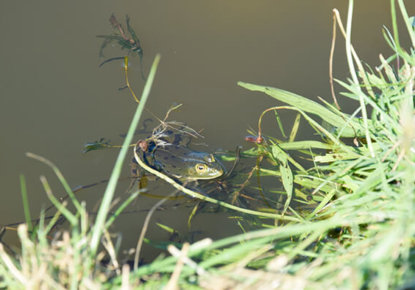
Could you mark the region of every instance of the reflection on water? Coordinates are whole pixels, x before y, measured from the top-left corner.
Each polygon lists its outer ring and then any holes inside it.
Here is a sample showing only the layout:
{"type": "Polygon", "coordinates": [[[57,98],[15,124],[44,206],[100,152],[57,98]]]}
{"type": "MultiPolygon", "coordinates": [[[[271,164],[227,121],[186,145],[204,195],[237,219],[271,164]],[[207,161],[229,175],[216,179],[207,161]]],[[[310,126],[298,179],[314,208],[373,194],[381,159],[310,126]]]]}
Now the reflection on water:
{"type": "MultiPolygon", "coordinates": [[[[247,128],[256,126],[259,114],[266,108],[276,104],[276,100],[238,88],[237,81],[265,84],[284,89],[312,98],[320,96],[329,101],[328,62],[331,37],[331,9],[337,7],[345,19],[347,1],[320,0],[318,5],[311,1],[264,1],[258,2],[243,0],[197,2],[185,0],[171,2],[137,1],[84,1],[58,2],[52,0],[39,2],[6,1],[1,4],[0,15],[2,42],[0,49],[0,123],[2,127],[0,143],[0,175],[2,187],[0,198],[0,224],[6,224],[24,220],[18,178],[20,173],[26,175],[32,214],[38,213],[49,204],[39,181],[40,174],[47,177],[56,196],[61,197],[64,191],[48,167],[25,158],[24,152],[33,152],[46,157],[58,165],[72,186],[87,184],[108,178],[117,154],[117,149],[85,154],[81,152],[84,143],[106,137],[114,144],[120,143],[135,109],[135,104],[127,90],[117,91],[124,83],[121,61],[110,62],[99,68],[103,59],[98,57],[101,40],[96,35],[110,33],[108,19],[114,12],[121,24],[127,13],[145,51],[143,62],[145,72],[156,53],[162,53],[162,60],[148,106],[151,111],[161,117],[173,103],[183,103],[175,119],[191,124],[195,128],[202,129],[210,152],[220,148],[231,150],[237,145],[243,145],[245,150],[253,145],[244,142],[247,128]]],[[[378,54],[389,51],[381,34],[382,24],[390,26],[389,1],[367,0],[355,4],[352,40],[360,57],[370,64],[377,64],[378,54]]],[[[191,228],[203,230],[205,236],[216,238],[241,231],[234,220],[228,218],[228,213],[202,213],[194,218],[191,228]]],[[[187,220],[192,209],[178,207],[155,213],[148,235],[154,240],[165,240],[168,235],[157,226],[156,222],[163,223],[182,232],[187,233],[187,220]]],[[[145,213],[125,215],[112,229],[123,234],[123,244],[127,248],[135,246],[145,213]]],[[[347,75],[342,39],[338,39],[334,63],[335,78],[344,79],[347,75]]],[[[93,209],[103,194],[103,185],[80,192],[79,198],[85,200],[93,209]]],[[[138,55],[132,61],[130,80],[136,92],[141,92],[143,85],[138,55]]],[[[143,196],[133,205],[138,211],[150,208],[154,201],[143,196]]],[[[264,121],[264,134],[277,135],[276,123],[271,118],[264,121]]],[[[104,52],[109,58],[121,55],[119,48],[109,44],[104,52]]],[[[123,198],[128,184],[120,184],[118,196],[123,198]]],[[[157,191],[161,193],[171,193],[171,187],[160,185],[157,191]]],[[[415,3],[407,1],[407,10],[414,15],[415,3]]],[[[282,114],[283,122],[291,122],[294,117],[289,114],[282,114]]],[[[308,137],[308,128],[302,128],[300,139],[308,137]]],[[[5,239],[11,241],[15,235],[6,232],[5,239]]],[[[129,176],[129,168],[126,164],[123,177],[129,176]]],[[[340,100],[341,106],[345,108],[345,100],[340,100]]]]}

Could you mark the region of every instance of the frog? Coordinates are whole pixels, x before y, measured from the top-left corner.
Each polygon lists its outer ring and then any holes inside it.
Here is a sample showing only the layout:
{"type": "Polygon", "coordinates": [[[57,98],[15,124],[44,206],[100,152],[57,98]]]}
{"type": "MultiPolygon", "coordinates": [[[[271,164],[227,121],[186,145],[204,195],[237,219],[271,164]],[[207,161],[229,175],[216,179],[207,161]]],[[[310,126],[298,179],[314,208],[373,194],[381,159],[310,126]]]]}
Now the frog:
{"type": "Polygon", "coordinates": [[[143,160],[146,164],[174,179],[182,183],[187,182],[203,180],[210,180],[215,179],[223,175],[225,170],[222,164],[215,157],[212,153],[200,151],[196,151],[189,148],[188,144],[184,144],[182,136],[179,134],[174,134],[167,139],[165,138],[156,140],[152,140],[147,143],[144,151],[142,148],[137,150],[141,151],[143,160]]]}

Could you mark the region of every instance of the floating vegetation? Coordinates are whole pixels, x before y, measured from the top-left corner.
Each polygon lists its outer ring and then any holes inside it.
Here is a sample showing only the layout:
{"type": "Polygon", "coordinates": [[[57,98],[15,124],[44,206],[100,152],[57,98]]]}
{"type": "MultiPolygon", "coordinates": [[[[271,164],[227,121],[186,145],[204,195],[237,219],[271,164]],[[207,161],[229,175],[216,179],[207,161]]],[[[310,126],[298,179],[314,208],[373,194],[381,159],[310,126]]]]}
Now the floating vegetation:
{"type": "MultiPolygon", "coordinates": [[[[144,73],[143,62],[143,50],[138,37],[136,33],[130,24],[130,19],[128,15],[126,15],[126,21],[127,33],[121,24],[116,18],[114,14],[112,14],[109,20],[114,29],[114,33],[109,35],[98,35],[97,37],[104,39],[100,49],[99,57],[105,57],[103,52],[107,45],[113,42],[115,42],[119,45],[121,49],[125,49],[128,50],[128,53],[136,53],[139,57],[141,76],[144,81],[146,78],[144,73]]],[[[109,62],[116,60],[124,60],[124,56],[120,57],[110,58],[101,63],[100,67],[109,62]]]]}
{"type": "Polygon", "coordinates": [[[91,142],[86,143],[84,146],[83,152],[86,153],[87,153],[91,151],[106,149],[110,148],[114,148],[114,146],[110,144],[110,140],[108,140],[104,138],[100,138],[99,140],[91,142]]]}

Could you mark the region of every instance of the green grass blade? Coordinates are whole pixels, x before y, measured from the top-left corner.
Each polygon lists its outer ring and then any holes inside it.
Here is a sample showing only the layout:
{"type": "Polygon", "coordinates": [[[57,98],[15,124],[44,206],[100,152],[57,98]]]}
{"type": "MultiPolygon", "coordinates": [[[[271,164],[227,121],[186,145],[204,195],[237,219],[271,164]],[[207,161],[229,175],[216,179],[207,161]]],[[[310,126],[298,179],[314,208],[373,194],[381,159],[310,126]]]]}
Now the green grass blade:
{"type": "Polygon", "coordinates": [[[26,224],[28,225],[28,230],[31,231],[33,227],[32,226],[30,210],[29,202],[27,192],[26,182],[25,178],[23,174],[21,174],[20,177],[20,182],[21,190],[23,205],[24,212],[26,224]]]}
{"type": "Polygon", "coordinates": [[[279,112],[275,110],[274,112],[277,123],[279,128],[281,132],[283,137],[286,138],[285,129],[284,131],[283,125],[281,121],[281,119],[278,113],[279,112]]]}
{"type": "Polygon", "coordinates": [[[408,31],[411,41],[413,47],[415,47],[415,33],[409,17],[407,12],[403,1],[402,0],[398,0],[399,7],[401,11],[403,18],[404,21],[408,31]]]}
{"type": "Polygon", "coordinates": [[[168,226],[160,223],[156,223],[156,225],[165,231],[172,235],[173,234],[177,232],[174,228],[168,226]]]}
{"type": "Polygon", "coordinates": [[[342,132],[342,137],[354,137],[364,132],[364,128],[363,128],[358,120],[354,119],[348,120],[350,121],[347,125],[346,121],[349,117],[345,114],[342,116],[338,115],[333,112],[325,107],[313,101],[301,96],[281,89],[271,87],[263,86],[242,82],[238,82],[238,85],[249,90],[254,91],[259,91],[265,93],[278,100],[300,109],[304,112],[315,114],[328,123],[338,128],[344,128],[342,132]]]}
{"type": "Polygon", "coordinates": [[[76,227],[78,223],[78,220],[75,215],[74,215],[62,204],[55,198],[49,185],[49,184],[44,176],[41,176],[41,182],[45,190],[48,197],[54,206],[56,207],[58,211],[62,213],[72,226],[76,227]]]}
{"type": "Polygon", "coordinates": [[[306,220],[310,220],[311,218],[315,217],[318,212],[329,203],[336,193],[336,189],[333,189],[327,194],[319,204],[313,211],[313,212],[309,214],[306,218],[306,220]]]}
{"type": "Polygon", "coordinates": [[[142,192],[142,190],[138,190],[131,194],[130,195],[117,209],[108,219],[105,225],[105,228],[109,228],[115,220],[128,205],[142,192]]]}
{"type": "Polygon", "coordinates": [[[280,143],[278,144],[282,149],[287,150],[299,150],[316,149],[320,149],[333,150],[338,149],[338,146],[331,144],[324,143],[319,141],[309,140],[305,141],[296,141],[285,143],[280,143]]]}
{"type": "Polygon", "coordinates": [[[76,208],[78,212],[82,212],[83,209],[79,202],[76,198],[69,184],[64,177],[62,173],[56,165],[49,160],[41,156],[28,152],[26,154],[27,157],[35,159],[47,165],[53,170],[55,174],[58,178],[65,190],[68,195],[76,208]]]}
{"type": "Polygon", "coordinates": [[[282,162],[279,168],[280,169],[283,186],[287,194],[287,196],[282,214],[283,215],[284,215],[290,204],[292,199],[293,187],[293,174],[289,165],[286,162],[284,165],[282,162]]]}
{"type": "Polygon", "coordinates": [[[282,149],[278,147],[275,143],[272,147],[272,152],[273,158],[277,160],[280,165],[279,168],[281,175],[282,183],[285,190],[287,194],[287,196],[282,213],[282,215],[284,215],[292,199],[293,187],[293,174],[290,167],[288,163],[288,158],[287,153],[285,153],[282,149]]]}
{"type": "Polygon", "coordinates": [[[91,245],[91,250],[92,254],[95,254],[98,248],[100,239],[105,222],[115,191],[118,180],[121,173],[123,163],[129,149],[129,146],[132,140],[140,119],[150,92],[151,88],[157,69],[158,64],[160,60],[160,55],[157,55],[154,61],[144,88],[141,99],[130,125],[127,135],[125,138],[124,142],[119,154],[110,178],[100,207],[97,216],[92,232],[91,245]]]}
{"type": "Polygon", "coordinates": [[[296,116],[291,132],[289,138],[289,142],[293,142],[295,139],[297,135],[300,123],[301,118],[301,114],[298,113],[296,116]]]}

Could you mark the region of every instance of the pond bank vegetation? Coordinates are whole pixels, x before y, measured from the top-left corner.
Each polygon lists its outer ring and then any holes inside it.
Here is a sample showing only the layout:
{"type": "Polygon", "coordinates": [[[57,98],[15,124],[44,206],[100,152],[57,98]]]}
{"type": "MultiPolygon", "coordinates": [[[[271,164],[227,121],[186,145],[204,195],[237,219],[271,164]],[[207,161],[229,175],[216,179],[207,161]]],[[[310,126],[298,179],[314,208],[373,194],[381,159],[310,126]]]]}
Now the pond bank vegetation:
{"type": "MultiPolygon", "coordinates": [[[[414,240],[415,234],[415,122],[414,99],[415,64],[415,39],[414,18],[409,17],[402,0],[391,0],[392,30],[384,29],[384,36],[393,53],[390,57],[379,56],[380,65],[374,69],[364,65],[351,44],[353,1],[350,0],[346,28],[342,23],[338,12],[334,9],[334,19],[345,39],[347,57],[351,78],[345,81],[336,80],[345,90],[341,95],[356,102],[358,108],[351,114],[342,113],[333,90],[333,104],[326,102],[322,105],[298,95],[280,89],[243,82],[238,83],[242,88],[263,93],[285,104],[267,109],[259,116],[258,129],[249,139],[255,147],[242,153],[242,157],[250,157],[259,160],[251,172],[261,177],[272,176],[281,180],[285,199],[281,209],[267,211],[243,209],[233,204],[220,201],[183,187],[172,179],[149,167],[136,155],[137,162],[148,171],[190,196],[225,207],[242,216],[256,215],[263,223],[263,228],[215,241],[207,239],[190,244],[164,246],[170,256],[158,258],[148,264],[120,265],[109,228],[116,218],[142,191],[136,190],[118,206],[114,214],[108,214],[119,176],[151,88],[159,59],[158,55],[148,75],[146,84],[106,189],[96,218],[91,221],[84,203],[78,201],[58,168],[48,160],[33,154],[27,155],[48,165],[54,171],[64,187],[75,210],[70,212],[66,203],[56,199],[45,177],[40,177],[46,193],[58,211],[49,222],[42,218],[35,226],[31,222],[25,183],[22,177],[22,190],[26,221],[16,229],[21,242],[21,253],[13,254],[0,242],[0,287],[13,288],[96,289],[120,287],[124,289],[157,287],[166,289],[193,288],[220,289],[243,288],[316,289],[326,288],[361,289],[415,288],[414,240]],[[262,131],[262,117],[269,112],[277,113],[282,110],[289,110],[298,116],[286,141],[280,141],[262,131]],[[400,11],[411,41],[409,52],[402,47],[399,38],[396,9],[400,11]],[[312,127],[321,140],[296,140],[296,132],[301,121],[312,127]],[[51,231],[62,215],[69,224],[70,230],[56,233],[50,238],[51,231]],[[291,206],[292,201],[312,205],[311,210],[297,211],[291,206]],[[305,168],[294,158],[300,154],[312,161],[310,168],[305,168]],[[273,166],[261,167],[262,160],[267,160],[273,166]]],[[[286,135],[281,123],[277,122],[282,135],[286,135]]]]}

